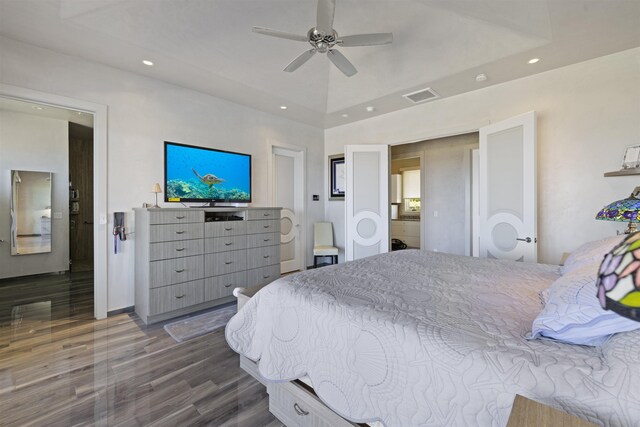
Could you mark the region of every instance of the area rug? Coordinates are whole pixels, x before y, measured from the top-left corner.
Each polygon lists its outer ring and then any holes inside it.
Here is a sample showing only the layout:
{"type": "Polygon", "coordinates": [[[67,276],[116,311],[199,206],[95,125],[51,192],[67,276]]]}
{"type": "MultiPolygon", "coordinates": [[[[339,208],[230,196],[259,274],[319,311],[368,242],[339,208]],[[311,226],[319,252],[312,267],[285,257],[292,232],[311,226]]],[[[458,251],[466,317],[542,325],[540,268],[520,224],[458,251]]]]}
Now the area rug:
{"type": "Polygon", "coordinates": [[[217,330],[226,326],[227,323],[237,311],[236,306],[232,305],[202,314],[165,325],[164,329],[172,338],[178,342],[182,342],[217,330]]]}

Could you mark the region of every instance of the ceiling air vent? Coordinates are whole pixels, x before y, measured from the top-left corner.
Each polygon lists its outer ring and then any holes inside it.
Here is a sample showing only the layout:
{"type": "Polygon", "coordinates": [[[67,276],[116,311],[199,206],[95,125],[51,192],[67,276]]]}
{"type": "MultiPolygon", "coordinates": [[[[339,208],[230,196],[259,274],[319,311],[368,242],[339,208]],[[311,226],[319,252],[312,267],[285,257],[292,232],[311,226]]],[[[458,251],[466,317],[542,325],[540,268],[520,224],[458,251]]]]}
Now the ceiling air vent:
{"type": "Polygon", "coordinates": [[[414,103],[419,103],[432,100],[439,98],[438,94],[430,88],[425,88],[402,96],[406,98],[414,103]]]}

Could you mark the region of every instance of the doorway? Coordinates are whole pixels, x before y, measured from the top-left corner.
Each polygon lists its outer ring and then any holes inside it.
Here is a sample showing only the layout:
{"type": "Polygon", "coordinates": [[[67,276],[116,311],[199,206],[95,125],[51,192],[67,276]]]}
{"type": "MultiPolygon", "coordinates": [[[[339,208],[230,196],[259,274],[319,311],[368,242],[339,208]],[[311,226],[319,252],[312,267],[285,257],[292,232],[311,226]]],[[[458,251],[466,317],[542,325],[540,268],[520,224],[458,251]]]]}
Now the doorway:
{"type": "Polygon", "coordinates": [[[271,168],[273,202],[275,206],[282,207],[281,216],[281,274],[305,269],[306,240],[305,232],[306,228],[305,221],[305,152],[303,148],[273,146],[271,168]]]}
{"type": "Polygon", "coordinates": [[[407,153],[397,147],[391,147],[391,226],[392,250],[413,249],[420,249],[423,236],[421,222],[422,184],[422,153],[407,153]]]}
{"type": "MultiPolygon", "coordinates": [[[[93,228],[94,243],[93,247],[94,257],[94,267],[93,274],[87,273],[91,278],[93,285],[93,318],[98,319],[107,318],[107,244],[108,240],[107,225],[107,106],[67,97],[0,83],[0,100],[6,99],[22,101],[43,107],[49,107],[73,110],[77,117],[91,117],[93,121],[93,139],[94,143],[93,158],[94,182],[93,219],[94,223],[93,228]]],[[[63,181],[67,186],[64,191],[68,195],[68,177],[65,176],[63,181]]],[[[65,216],[60,213],[60,217],[53,220],[66,219],[68,215],[65,211],[65,216]]],[[[0,251],[4,252],[3,244],[0,244],[0,251]]],[[[68,239],[68,231],[63,238],[68,239]]],[[[4,240],[1,234],[0,240],[4,240]]],[[[66,270],[68,269],[68,257],[66,270]]]]}

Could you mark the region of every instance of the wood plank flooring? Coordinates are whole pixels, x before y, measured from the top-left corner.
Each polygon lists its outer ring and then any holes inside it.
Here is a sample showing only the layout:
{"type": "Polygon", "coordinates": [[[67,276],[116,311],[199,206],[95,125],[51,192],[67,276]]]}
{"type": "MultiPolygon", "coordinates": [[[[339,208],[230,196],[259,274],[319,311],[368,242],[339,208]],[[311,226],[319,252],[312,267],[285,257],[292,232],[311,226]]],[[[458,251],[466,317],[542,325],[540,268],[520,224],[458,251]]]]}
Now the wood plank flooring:
{"type": "MultiPolygon", "coordinates": [[[[22,297],[14,295],[24,306],[19,324],[7,317],[6,307],[11,305],[4,298],[12,292],[3,280],[0,284],[0,300],[5,308],[0,317],[0,360],[0,426],[203,426],[283,426],[268,412],[268,398],[264,387],[239,368],[239,357],[227,346],[223,329],[182,343],[175,342],[164,330],[161,324],[148,327],[141,323],[135,314],[122,314],[99,321],[90,319],[93,308],[82,299],[58,296],[58,301],[43,301],[24,287],[22,297]],[[65,311],[61,300],[73,301],[65,311]]],[[[45,279],[60,286],[64,278],[53,276],[45,279]]],[[[9,313],[16,314],[15,300],[9,313]]],[[[76,296],[84,294],[76,289],[76,296]]]]}

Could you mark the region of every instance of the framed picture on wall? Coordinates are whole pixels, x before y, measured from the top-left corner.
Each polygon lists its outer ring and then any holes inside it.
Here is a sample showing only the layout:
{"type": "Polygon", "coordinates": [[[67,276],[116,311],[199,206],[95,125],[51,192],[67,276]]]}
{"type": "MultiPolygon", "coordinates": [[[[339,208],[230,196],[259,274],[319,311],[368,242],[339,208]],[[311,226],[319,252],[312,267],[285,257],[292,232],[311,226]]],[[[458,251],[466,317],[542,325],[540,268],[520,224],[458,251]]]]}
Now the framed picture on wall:
{"type": "Polygon", "coordinates": [[[346,187],[345,170],[345,161],[344,154],[335,155],[329,156],[329,188],[330,190],[329,195],[329,200],[344,200],[346,187]]]}
{"type": "Polygon", "coordinates": [[[622,166],[623,169],[636,168],[640,167],[640,145],[636,145],[632,146],[629,146],[626,148],[622,166]]]}

